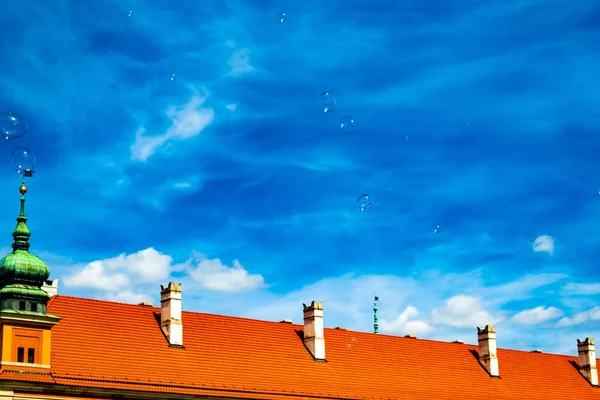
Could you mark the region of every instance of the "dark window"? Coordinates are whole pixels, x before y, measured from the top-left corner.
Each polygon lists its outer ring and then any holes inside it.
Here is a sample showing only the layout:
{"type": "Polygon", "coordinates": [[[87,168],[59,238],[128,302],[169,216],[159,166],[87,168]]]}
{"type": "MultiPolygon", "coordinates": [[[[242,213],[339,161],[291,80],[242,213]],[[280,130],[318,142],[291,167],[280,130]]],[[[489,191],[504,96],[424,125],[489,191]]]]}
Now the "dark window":
{"type": "Polygon", "coordinates": [[[36,312],[37,310],[37,303],[32,302],[31,305],[31,311],[36,312]]]}
{"type": "Polygon", "coordinates": [[[31,348],[28,348],[28,363],[35,363],[35,349],[31,348]]]}
{"type": "Polygon", "coordinates": [[[26,310],[26,302],[24,301],[19,301],[19,310],[24,310],[22,311],[26,310]]]}
{"type": "Polygon", "coordinates": [[[24,350],[26,350],[22,347],[18,347],[17,354],[17,362],[21,362],[20,363],[24,362],[24,350]]]}

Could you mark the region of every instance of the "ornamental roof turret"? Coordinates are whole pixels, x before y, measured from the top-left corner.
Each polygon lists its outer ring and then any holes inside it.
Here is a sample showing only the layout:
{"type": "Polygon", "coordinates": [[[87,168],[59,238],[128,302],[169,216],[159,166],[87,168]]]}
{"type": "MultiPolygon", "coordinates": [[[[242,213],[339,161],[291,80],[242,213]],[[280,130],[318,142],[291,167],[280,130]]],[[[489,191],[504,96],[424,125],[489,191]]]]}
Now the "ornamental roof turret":
{"type": "Polygon", "coordinates": [[[20,203],[20,213],[17,219],[17,224],[12,234],[14,241],[12,245],[13,252],[0,260],[0,310],[12,310],[22,312],[45,313],[47,303],[50,296],[41,288],[49,277],[50,272],[48,266],[38,257],[29,252],[30,245],[29,240],[31,233],[26,223],[28,219],[25,215],[25,195],[28,189],[23,182],[20,188],[21,198],[20,203]]]}

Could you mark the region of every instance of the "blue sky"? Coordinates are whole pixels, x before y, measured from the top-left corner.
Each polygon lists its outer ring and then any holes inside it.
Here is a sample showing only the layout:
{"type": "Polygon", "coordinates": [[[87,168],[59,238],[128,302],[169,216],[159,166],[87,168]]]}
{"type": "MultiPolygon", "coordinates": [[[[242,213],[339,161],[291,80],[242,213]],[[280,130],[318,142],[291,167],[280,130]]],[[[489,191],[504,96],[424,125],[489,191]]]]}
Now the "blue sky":
{"type": "Polygon", "coordinates": [[[18,176],[7,161],[14,146],[28,146],[37,154],[37,173],[30,181],[27,208],[32,234],[32,251],[47,260],[61,293],[129,302],[158,301],[160,284],[183,282],[185,309],[272,320],[291,319],[301,324],[303,302],[324,301],[326,326],[372,331],[372,297],[379,294],[382,333],[476,343],[476,326],[496,323],[499,347],[576,354],[576,340],[599,333],[600,182],[597,165],[600,149],[600,88],[596,79],[600,66],[600,8],[594,0],[393,1],[332,0],[327,2],[161,1],[33,1],[4,3],[2,14],[0,111],[14,111],[28,120],[30,130],[24,138],[0,144],[5,161],[0,178],[4,206],[0,211],[7,253],[18,209],[18,176]],[[319,95],[326,90],[337,98],[337,110],[324,114],[319,95]],[[357,211],[356,199],[365,192],[375,203],[365,212],[357,211]],[[343,116],[352,116],[357,127],[351,135],[339,128],[343,116]]]}

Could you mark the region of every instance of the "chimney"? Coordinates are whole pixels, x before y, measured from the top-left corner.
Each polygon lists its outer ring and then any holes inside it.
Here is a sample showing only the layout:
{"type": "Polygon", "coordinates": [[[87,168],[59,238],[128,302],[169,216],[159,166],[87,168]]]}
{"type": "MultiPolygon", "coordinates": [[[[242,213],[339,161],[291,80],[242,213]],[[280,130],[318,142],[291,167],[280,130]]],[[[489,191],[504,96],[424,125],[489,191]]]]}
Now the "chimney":
{"type": "Polygon", "coordinates": [[[578,338],[577,343],[579,359],[579,370],[582,375],[587,379],[590,384],[594,386],[598,386],[598,374],[596,366],[596,359],[594,339],[592,338],[587,338],[581,342],[578,338]]]}
{"type": "Polygon", "coordinates": [[[168,340],[171,346],[180,347],[182,346],[182,323],[181,319],[182,315],[181,300],[181,284],[176,285],[171,281],[166,288],[161,284],[161,328],[168,340]]]}
{"type": "Polygon", "coordinates": [[[323,307],[322,302],[311,301],[310,307],[303,303],[304,311],[304,343],[306,347],[311,353],[315,360],[325,361],[325,355],[324,327],[323,322],[323,307]]]}
{"type": "Polygon", "coordinates": [[[483,329],[477,328],[478,332],[479,356],[479,362],[487,371],[492,377],[499,377],[499,367],[497,355],[496,334],[494,326],[486,325],[483,329]]]}
{"type": "Polygon", "coordinates": [[[43,286],[40,288],[43,290],[47,293],[52,297],[57,294],[58,288],[58,279],[53,279],[55,280],[47,280],[43,286]]]}

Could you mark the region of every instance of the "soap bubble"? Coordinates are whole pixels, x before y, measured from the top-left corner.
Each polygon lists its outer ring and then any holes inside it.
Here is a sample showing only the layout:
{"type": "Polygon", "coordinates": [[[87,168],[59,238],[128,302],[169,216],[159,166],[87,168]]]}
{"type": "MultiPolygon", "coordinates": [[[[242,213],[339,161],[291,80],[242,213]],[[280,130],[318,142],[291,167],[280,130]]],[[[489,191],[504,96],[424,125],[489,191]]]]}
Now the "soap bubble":
{"type": "Polygon", "coordinates": [[[133,13],[133,11],[131,10],[129,10],[128,15],[128,17],[131,17],[133,13]]]}
{"type": "Polygon", "coordinates": [[[173,81],[175,80],[175,75],[176,77],[175,73],[171,73],[170,76],[170,80],[173,81]]]}
{"type": "Polygon", "coordinates": [[[360,211],[365,211],[372,205],[372,201],[371,197],[367,194],[362,194],[357,200],[357,206],[360,211]]]}
{"type": "Polygon", "coordinates": [[[285,12],[281,12],[279,16],[280,18],[280,22],[282,22],[282,23],[287,21],[287,17],[285,12]]]}
{"type": "Polygon", "coordinates": [[[355,124],[354,120],[352,117],[348,116],[344,116],[341,121],[340,126],[346,133],[350,134],[354,132],[355,124]]]}
{"type": "Polygon", "coordinates": [[[335,111],[336,107],[336,103],[334,95],[328,92],[323,92],[321,95],[321,104],[325,113],[331,112],[335,111]]]}
{"type": "Polygon", "coordinates": [[[434,228],[434,233],[439,233],[441,232],[441,228],[440,225],[435,225],[434,228]]]}
{"type": "Polygon", "coordinates": [[[13,150],[11,157],[11,165],[16,172],[25,176],[30,176],[35,170],[36,158],[33,152],[29,148],[25,147],[18,147],[13,150]]]}
{"type": "Polygon", "coordinates": [[[358,341],[357,339],[353,337],[354,338],[349,339],[347,344],[347,348],[350,349],[358,343],[358,341]]]}
{"type": "Polygon", "coordinates": [[[17,114],[12,112],[4,112],[0,114],[0,126],[2,137],[5,139],[15,139],[19,138],[23,136],[27,133],[28,128],[27,123],[24,118],[17,114]]]}

